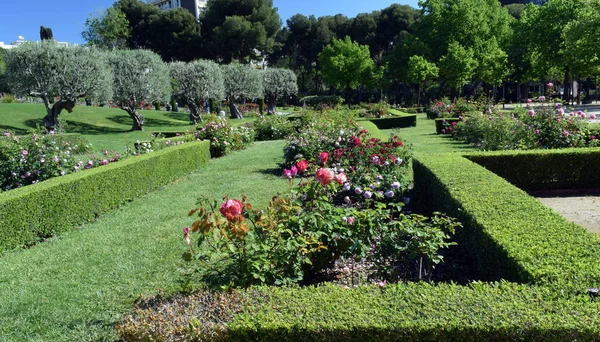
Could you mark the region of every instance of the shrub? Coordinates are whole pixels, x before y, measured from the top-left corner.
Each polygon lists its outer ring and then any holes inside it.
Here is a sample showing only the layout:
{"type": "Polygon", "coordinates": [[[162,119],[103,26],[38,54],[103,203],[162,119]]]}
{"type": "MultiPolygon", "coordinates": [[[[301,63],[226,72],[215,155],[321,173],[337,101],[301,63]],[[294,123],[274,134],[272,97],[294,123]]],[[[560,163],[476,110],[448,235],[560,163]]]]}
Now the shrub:
{"type": "Polygon", "coordinates": [[[252,127],[256,133],[255,139],[259,141],[283,139],[295,133],[297,127],[294,121],[288,119],[288,118],[280,116],[262,116],[252,123],[252,127]]]}
{"type": "Polygon", "coordinates": [[[455,118],[459,116],[463,116],[470,113],[480,109],[478,108],[476,103],[469,103],[466,99],[462,98],[457,98],[453,104],[447,97],[445,97],[439,100],[434,100],[427,110],[427,114],[428,118],[432,119],[441,118],[455,118]]]}
{"type": "Polygon", "coordinates": [[[204,126],[198,128],[198,138],[204,140],[209,140],[211,145],[211,157],[219,157],[227,154],[233,151],[242,149],[248,146],[253,142],[254,132],[251,128],[244,126],[235,127],[231,126],[228,120],[219,118],[217,116],[211,115],[204,126]]]}
{"type": "Polygon", "coordinates": [[[385,102],[380,102],[375,104],[369,104],[361,105],[361,109],[359,111],[359,116],[367,118],[384,118],[390,116],[390,105],[385,102]]]}
{"type": "Polygon", "coordinates": [[[315,95],[311,96],[307,96],[300,99],[299,102],[306,105],[310,106],[315,109],[324,109],[324,107],[336,108],[344,102],[344,100],[342,97],[333,95],[331,96],[318,96],[315,95]]]}
{"type": "Polygon", "coordinates": [[[182,145],[150,154],[128,159],[102,167],[49,180],[0,194],[0,253],[19,247],[29,246],[45,238],[58,234],[84,222],[94,219],[99,215],[139,196],[155,189],[204,165],[210,157],[208,141],[182,145]]]}
{"type": "Polygon", "coordinates": [[[1,98],[3,104],[4,103],[12,103],[16,102],[15,96],[11,94],[6,94],[1,98]]]}
{"type": "Polygon", "coordinates": [[[404,114],[402,115],[394,115],[390,117],[378,119],[370,119],[370,121],[374,123],[379,129],[391,129],[411,127],[416,127],[417,123],[417,119],[416,115],[412,114],[404,114]]]}

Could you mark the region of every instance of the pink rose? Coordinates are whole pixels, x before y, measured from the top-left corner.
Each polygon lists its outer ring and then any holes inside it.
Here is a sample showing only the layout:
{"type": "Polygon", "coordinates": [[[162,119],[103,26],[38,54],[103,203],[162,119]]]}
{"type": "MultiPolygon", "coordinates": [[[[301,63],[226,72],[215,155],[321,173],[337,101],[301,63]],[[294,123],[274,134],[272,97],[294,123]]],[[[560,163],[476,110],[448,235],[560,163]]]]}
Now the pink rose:
{"type": "Polygon", "coordinates": [[[552,88],[554,86],[552,82],[550,82],[546,85],[550,88],[552,88]]]}
{"type": "Polygon", "coordinates": [[[227,218],[227,220],[232,221],[234,220],[241,215],[242,211],[242,203],[236,199],[232,199],[234,200],[228,200],[220,206],[220,211],[223,216],[227,218]]]}
{"type": "Polygon", "coordinates": [[[529,110],[528,113],[529,116],[532,117],[536,114],[535,113],[534,110],[529,110]]]}
{"type": "Polygon", "coordinates": [[[339,173],[334,177],[337,183],[341,185],[345,183],[347,180],[347,176],[343,173],[339,173]]]}
{"type": "Polygon", "coordinates": [[[323,186],[327,185],[332,182],[334,178],[334,174],[332,170],[328,168],[321,168],[316,171],[315,176],[316,180],[323,186]]]}

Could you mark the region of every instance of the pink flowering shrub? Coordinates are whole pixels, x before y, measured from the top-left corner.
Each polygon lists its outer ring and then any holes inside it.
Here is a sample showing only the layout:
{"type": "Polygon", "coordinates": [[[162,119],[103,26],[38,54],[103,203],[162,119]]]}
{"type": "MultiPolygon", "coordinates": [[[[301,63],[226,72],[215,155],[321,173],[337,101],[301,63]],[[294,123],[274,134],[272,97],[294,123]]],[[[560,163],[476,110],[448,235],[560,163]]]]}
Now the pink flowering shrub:
{"type": "Polygon", "coordinates": [[[227,119],[221,119],[214,115],[211,115],[203,126],[198,126],[197,137],[202,140],[209,140],[211,144],[210,148],[211,152],[211,156],[216,157],[222,156],[234,151],[242,149],[250,145],[254,139],[254,131],[248,126],[233,127],[227,119]]]}

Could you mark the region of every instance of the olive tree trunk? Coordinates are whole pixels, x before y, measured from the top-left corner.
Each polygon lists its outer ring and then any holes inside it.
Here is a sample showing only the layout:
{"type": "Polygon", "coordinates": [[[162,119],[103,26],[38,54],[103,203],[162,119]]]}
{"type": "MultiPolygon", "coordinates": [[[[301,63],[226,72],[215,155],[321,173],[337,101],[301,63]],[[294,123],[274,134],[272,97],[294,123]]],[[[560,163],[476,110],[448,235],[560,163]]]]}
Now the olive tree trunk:
{"type": "Polygon", "coordinates": [[[191,124],[196,125],[200,119],[200,117],[199,108],[194,99],[191,99],[187,101],[188,107],[190,111],[189,118],[191,122],[191,124]]]}
{"type": "Polygon", "coordinates": [[[138,112],[136,108],[128,107],[121,107],[121,109],[127,112],[133,120],[133,125],[131,129],[131,131],[143,131],[144,117],[140,114],[138,112]]]}
{"type": "Polygon", "coordinates": [[[272,95],[270,96],[266,96],[265,99],[267,102],[267,110],[266,114],[269,115],[273,115],[276,113],[276,109],[277,97],[272,95]]]}
{"type": "Polygon", "coordinates": [[[235,102],[233,98],[229,98],[231,99],[228,99],[228,105],[230,110],[231,118],[234,119],[243,119],[242,113],[240,111],[235,102]]]}
{"type": "Polygon", "coordinates": [[[71,113],[75,105],[75,101],[72,100],[62,99],[56,102],[50,107],[50,102],[48,96],[43,96],[42,99],[46,108],[47,115],[43,119],[43,123],[47,130],[51,130],[55,129],[59,124],[59,116],[62,110],[67,110],[67,112],[71,113]]]}

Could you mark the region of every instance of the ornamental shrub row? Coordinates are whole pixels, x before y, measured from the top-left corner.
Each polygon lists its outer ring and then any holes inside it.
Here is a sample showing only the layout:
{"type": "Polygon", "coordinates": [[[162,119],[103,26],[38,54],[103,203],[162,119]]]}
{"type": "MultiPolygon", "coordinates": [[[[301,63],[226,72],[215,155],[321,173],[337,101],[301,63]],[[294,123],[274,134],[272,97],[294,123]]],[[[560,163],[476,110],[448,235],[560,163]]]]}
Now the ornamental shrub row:
{"type": "MultiPolygon", "coordinates": [[[[484,279],[506,279],[512,281],[538,284],[554,288],[557,295],[572,296],[584,293],[591,287],[597,287],[600,282],[600,237],[567,220],[506,180],[464,157],[438,154],[418,157],[414,162],[415,189],[424,192],[418,197],[430,199],[428,205],[434,209],[443,211],[458,218],[465,227],[457,233],[458,243],[472,255],[478,270],[484,279]]],[[[556,154],[543,151],[538,155],[554,158],[556,154]]],[[[554,169],[561,170],[560,165],[553,164],[554,169]]],[[[539,158],[534,153],[529,155],[532,159],[539,158]]],[[[509,165],[505,174],[513,172],[509,165]]],[[[468,157],[483,159],[481,155],[468,157]]],[[[563,156],[563,163],[570,159],[563,156]]],[[[590,150],[594,155],[597,150],[590,150]]],[[[549,167],[549,162],[543,162],[549,167]]]]}
{"type": "Polygon", "coordinates": [[[414,283],[389,284],[383,287],[365,286],[350,288],[328,285],[298,288],[264,287],[218,295],[196,295],[200,300],[181,305],[181,300],[164,301],[151,306],[137,308],[117,329],[123,341],[164,341],[176,337],[181,340],[248,341],[572,341],[597,341],[600,337],[600,317],[597,313],[600,307],[596,302],[579,302],[560,299],[548,301],[546,288],[503,282],[489,284],[477,282],[470,285],[414,283]]]}
{"type": "Polygon", "coordinates": [[[375,124],[379,129],[391,129],[411,127],[416,127],[417,123],[417,114],[402,114],[400,115],[395,115],[391,117],[385,118],[373,118],[368,120],[375,124]]]}
{"type": "Polygon", "coordinates": [[[16,248],[29,246],[43,239],[73,228],[75,226],[94,219],[99,215],[139,196],[151,191],[201,167],[210,159],[209,142],[185,144],[138,157],[128,159],[101,167],[53,179],[0,194],[0,254],[16,248]]]}
{"type": "Polygon", "coordinates": [[[465,157],[469,159],[502,177],[512,184],[524,190],[571,189],[584,188],[600,188],[600,148],[582,148],[580,149],[564,149],[529,151],[514,151],[479,153],[472,153],[465,157]]]}

